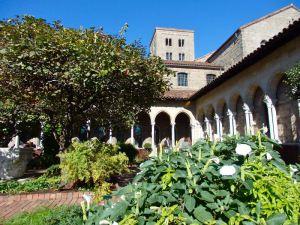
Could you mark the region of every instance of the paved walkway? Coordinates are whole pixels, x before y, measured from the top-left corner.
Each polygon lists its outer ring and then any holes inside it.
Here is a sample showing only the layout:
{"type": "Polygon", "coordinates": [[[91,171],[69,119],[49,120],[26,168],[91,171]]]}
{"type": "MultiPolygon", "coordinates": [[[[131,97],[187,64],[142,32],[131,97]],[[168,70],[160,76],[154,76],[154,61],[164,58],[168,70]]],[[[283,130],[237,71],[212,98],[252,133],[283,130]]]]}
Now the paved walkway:
{"type": "Polygon", "coordinates": [[[0,225],[2,220],[3,219],[7,219],[11,217],[16,214],[27,211],[31,211],[37,208],[42,207],[53,207],[61,205],[67,205],[80,204],[81,201],[83,201],[82,195],[85,193],[90,194],[89,192],[78,192],[72,191],[74,192],[66,192],[44,193],[23,194],[15,195],[0,195],[0,225]]]}

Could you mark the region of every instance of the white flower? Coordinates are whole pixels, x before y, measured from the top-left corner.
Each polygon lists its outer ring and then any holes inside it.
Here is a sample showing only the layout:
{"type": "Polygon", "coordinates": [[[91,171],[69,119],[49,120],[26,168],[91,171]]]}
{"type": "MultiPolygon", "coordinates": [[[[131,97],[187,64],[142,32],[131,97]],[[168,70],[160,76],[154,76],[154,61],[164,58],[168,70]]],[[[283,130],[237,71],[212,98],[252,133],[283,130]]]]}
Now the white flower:
{"type": "Polygon", "coordinates": [[[220,159],[217,157],[213,157],[212,160],[214,162],[217,164],[221,163],[220,162],[220,159]]]}
{"type": "Polygon", "coordinates": [[[105,220],[101,220],[99,223],[99,225],[110,225],[111,223],[109,221],[105,220]]]}
{"type": "Polygon", "coordinates": [[[290,166],[290,169],[292,173],[294,173],[298,171],[298,169],[292,166],[290,166]]]}
{"type": "Polygon", "coordinates": [[[90,204],[92,199],[92,196],[90,195],[84,194],[83,196],[84,200],[88,203],[86,204],[90,204]]]}
{"type": "Polygon", "coordinates": [[[235,174],[236,172],[236,170],[234,166],[230,165],[225,165],[223,166],[222,166],[220,170],[220,174],[224,176],[230,176],[235,174]]]}
{"type": "Polygon", "coordinates": [[[236,154],[240,155],[245,156],[251,153],[251,151],[252,151],[250,146],[246,144],[237,144],[237,146],[235,150],[236,154]]]}
{"type": "Polygon", "coordinates": [[[118,223],[114,221],[112,224],[113,225],[118,225],[118,223]]]}
{"type": "Polygon", "coordinates": [[[273,159],[273,158],[270,153],[266,153],[266,157],[269,162],[271,159],[273,159]]]}
{"type": "Polygon", "coordinates": [[[125,195],[121,195],[120,197],[123,201],[124,200],[126,199],[125,195]]]}

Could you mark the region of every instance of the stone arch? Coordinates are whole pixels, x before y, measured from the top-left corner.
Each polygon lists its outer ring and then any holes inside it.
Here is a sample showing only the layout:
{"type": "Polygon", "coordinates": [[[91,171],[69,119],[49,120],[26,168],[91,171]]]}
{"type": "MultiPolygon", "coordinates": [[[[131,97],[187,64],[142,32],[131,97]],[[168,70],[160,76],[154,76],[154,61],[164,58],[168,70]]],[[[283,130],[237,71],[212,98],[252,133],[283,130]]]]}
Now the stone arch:
{"type": "Polygon", "coordinates": [[[145,112],[142,112],[137,115],[137,118],[134,125],[134,139],[138,145],[139,147],[143,147],[143,144],[146,139],[148,139],[148,143],[151,143],[151,119],[149,114],[145,112]]]}
{"type": "Polygon", "coordinates": [[[189,118],[190,122],[190,125],[193,125],[194,124],[196,120],[192,112],[186,109],[181,109],[179,110],[175,113],[173,117],[175,122],[177,116],[182,113],[186,114],[189,118]]]}
{"type": "Polygon", "coordinates": [[[245,114],[243,109],[244,105],[244,102],[241,96],[239,96],[236,101],[235,107],[236,117],[236,129],[237,133],[241,135],[245,135],[245,119],[246,121],[245,114]]]}
{"type": "Polygon", "coordinates": [[[226,102],[224,102],[221,110],[221,115],[222,127],[222,131],[223,135],[229,135],[230,133],[229,122],[229,118],[227,114],[228,114],[228,107],[226,102]]]}
{"type": "Polygon", "coordinates": [[[239,93],[235,93],[231,95],[228,102],[228,108],[234,113],[236,113],[236,105],[238,98],[239,98],[241,97],[239,93]]]}
{"type": "Polygon", "coordinates": [[[264,101],[265,94],[260,86],[257,86],[252,96],[252,102],[253,108],[252,112],[253,118],[253,128],[255,133],[259,131],[261,129],[267,127],[268,129],[267,135],[269,135],[269,129],[270,131],[268,120],[268,112],[267,107],[264,101]]]}
{"type": "Polygon", "coordinates": [[[197,114],[197,116],[196,116],[198,121],[201,123],[205,122],[204,121],[205,115],[205,113],[203,109],[200,109],[197,114]]]}
{"type": "Polygon", "coordinates": [[[246,102],[247,99],[247,105],[248,103],[249,107],[253,107],[253,99],[256,92],[258,88],[262,90],[263,93],[265,93],[265,92],[262,86],[257,83],[254,83],[250,85],[249,86],[242,97],[246,102]]]}
{"type": "Polygon", "coordinates": [[[183,138],[191,140],[191,119],[189,115],[185,112],[180,112],[176,115],[175,120],[175,140],[178,141],[183,138]]]}
{"type": "Polygon", "coordinates": [[[287,92],[289,89],[288,85],[284,83],[284,77],[282,77],[280,81],[277,83],[276,94],[277,102],[275,106],[276,108],[277,113],[278,131],[279,139],[284,143],[299,142],[300,140],[300,121],[299,116],[298,105],[297,101],[293,99],[288,96],[287,92]]]}
{"type": "Polygon", "coordinates": [[[220,99],[217,103],[215,109],[216,107],[216,112],[221,118],[222,114],[223,106],[226,102],[225,99],[220,99]]]}
{"type": "Polygon", "coordinates": [[[216,133],[217,135],[217,129],[215,117],[215,108],[211,105],[209,105],[207,109],[207,111],[206,116],[209,121],[211,127],[209,128],[211,129],[210,134],[211,138],[213,138],[216,133]]]}
{"type": "Polygon", "coordinates": [[[271,77],[266,84],[266,85],[265,89],[264,87],[261,89],[265,90],[265,93],[269,95],[271,99],[275,99],[277,95],[277,88],[279,84],[280,84],[284,77],[284,74],[280,73],[278,73],[271,76],[271,77]]]}
{"type": "Polygon", "coordinates": [[[170,139],[171,137],[171,118],[169,114],[162,110],[155,116],[155,144],[160,144],[163,139],[168,138],[170,139]]]}
{"type": "Polygon", "coordinates": [[[171,113],[167,112],[169,111],[165,109],[161,109],[157,111],[155,111],[150,113],[151,123],[155,123],[156,117],[161,113],[165,113],[170,117],[170,121],[174,121],[171,119],[173,119],[171,113]]]}

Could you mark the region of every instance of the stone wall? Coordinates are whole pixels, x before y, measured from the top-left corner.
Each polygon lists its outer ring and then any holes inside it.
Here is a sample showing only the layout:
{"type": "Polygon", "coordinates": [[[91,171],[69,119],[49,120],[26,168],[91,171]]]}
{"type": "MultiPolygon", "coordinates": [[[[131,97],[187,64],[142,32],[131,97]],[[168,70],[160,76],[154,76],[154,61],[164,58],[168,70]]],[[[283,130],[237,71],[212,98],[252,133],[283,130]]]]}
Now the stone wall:
{"type": "Polygon", "coordinates": [[[287,27],[292,23],[300,18],[300,12],[293,7],[289,8],[284,10],[262,20],[261,21],[242,28],[243,50],[243,55],[244,57],[252,52],[259,47],[262,43],[262,41],[267,41],[287,27]]]}
{"type": "Polygon", "coordinates": [[[289,6],[278,11],[252,22],[241,27],[224,43],[222,47],[213,54],[212,58],[209,59],[209,61],[215,64],[224,66],[225,70],[238,62],[243,58],[255,50],[260,47],[263,42],[268,40],[276,35],[292,23],[300,18],[300,11],[293,6],[289,6]]]}
{"type": "Polygon", "coordinates": [[[225,70],[229,68],[232,65],[239,61],[243,58],[243,44],[242,37],[241,33],[237,32],[230,39],[218,52],[214,57],[213,60],[213,64],[219,65],[223,66],[225,70]]]}
{"type": "Polygon", "coordinates": [[[176,76],[171,76],[169,77],[170,81],[172,84],[172,89],[189,90],[198,90],[207,85],[206,75],[209,74],[214,74],[217,76],[219,76],[220,75],[222,71],[218,70],[206,69],[201,69],[183,68],[169,68],[172,70],[176,72],[176,76]],[[183,72],[188,74],[188,86],[178,86],[177,73],[181,73],[179,72],[183,72]]]}

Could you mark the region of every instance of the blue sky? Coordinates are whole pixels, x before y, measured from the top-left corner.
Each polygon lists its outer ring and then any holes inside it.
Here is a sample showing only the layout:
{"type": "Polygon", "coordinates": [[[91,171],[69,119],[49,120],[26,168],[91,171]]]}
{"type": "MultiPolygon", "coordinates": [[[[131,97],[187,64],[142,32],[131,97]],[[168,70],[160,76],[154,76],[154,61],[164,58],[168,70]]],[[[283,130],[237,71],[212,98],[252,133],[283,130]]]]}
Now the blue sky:
{"type": "Polygon", "coordinates": [[[285,0],[210,0],[206,1],[202,0],[127,0],[127,1],[115,0],[106,1],[99,0],[0,0],[0,18],[3,19],[14,17],[16,15],[28,14],[43,18],[50,22],[56,20],[60,20],[64,26],[78,28],[81,26],[86,27],[103,27],[106,33],[116,34],[126,22],[130,25],[126,35],[129,43],[135,40],[140,40],[145,47],[149,48],[149,43],[155,27],[171,27],[195,30],[195,44],[196,56],[198,57],[216,49],[240,26],[273,11],[292,3],[300,8],[300,0],[287,1],[285,0]]]}

